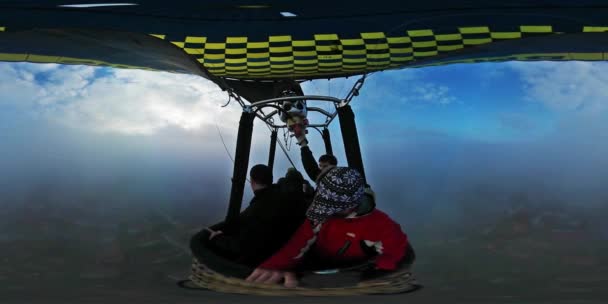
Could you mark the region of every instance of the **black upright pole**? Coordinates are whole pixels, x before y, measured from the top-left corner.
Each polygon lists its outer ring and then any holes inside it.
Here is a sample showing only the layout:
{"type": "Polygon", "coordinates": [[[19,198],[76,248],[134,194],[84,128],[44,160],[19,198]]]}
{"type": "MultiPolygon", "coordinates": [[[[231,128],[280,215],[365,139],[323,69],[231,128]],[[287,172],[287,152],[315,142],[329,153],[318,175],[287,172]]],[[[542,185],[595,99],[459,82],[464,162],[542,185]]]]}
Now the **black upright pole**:
{"type": "Polygon", "coordinates": [[[360,172],[365,180],[365,174],[358,137],[355,121],[355,116],[350,105],[337,108],[340,124],[348,166],[357,170],[360,172]]]}
{"type": "Polygon", "coordinates": [[[243,196],[245,183],[247,175],[253,128],[253,122],[255,117],[255,113],[244,111],[241,116],[238,133],[235,157],[231,191],[229,206],[225,221],[227,225],[230,225],[237,219],[240,212],[243,196]]]}
{"type": "Polygon", "coordinates": [[[269,167],[271,171],[273,170],[275,158],[276,150],[277,139],[278,133],[276,129],[274,129],[271,134],[271,139],[269,153],[268,167],[269,167]]]}
{"type": "Polygon", "coordinates": [[[326,128],[324,128],[322,132],[322,137],[325,145],[326,153],[326,154],[333,155],[333,151],[331,142],[330,133],[328,129],[326,128]]]}

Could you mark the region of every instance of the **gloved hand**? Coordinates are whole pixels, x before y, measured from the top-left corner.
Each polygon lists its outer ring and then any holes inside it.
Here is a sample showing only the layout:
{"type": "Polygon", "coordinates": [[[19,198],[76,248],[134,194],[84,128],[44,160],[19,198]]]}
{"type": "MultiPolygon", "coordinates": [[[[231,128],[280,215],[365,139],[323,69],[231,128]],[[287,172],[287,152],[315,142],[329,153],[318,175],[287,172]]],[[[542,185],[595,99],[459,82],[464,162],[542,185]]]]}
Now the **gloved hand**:
{"type": "Polygon", "coordinates": [[[287,123],[288,129],[289,131],[293,133],[296,138],[298,138],[308,133],[307,132],[306,128],[308,125],[308,121],[305,117],[295,116],[290,116],[287,120],[286,125],[287,123]]]}
{"type": "Polygon", "coordinates": [[[302,134],[302,135],[296,138],[298,143],[301,147],[307,147],[308,145],[308,141],[305,134],[302,134]]]}

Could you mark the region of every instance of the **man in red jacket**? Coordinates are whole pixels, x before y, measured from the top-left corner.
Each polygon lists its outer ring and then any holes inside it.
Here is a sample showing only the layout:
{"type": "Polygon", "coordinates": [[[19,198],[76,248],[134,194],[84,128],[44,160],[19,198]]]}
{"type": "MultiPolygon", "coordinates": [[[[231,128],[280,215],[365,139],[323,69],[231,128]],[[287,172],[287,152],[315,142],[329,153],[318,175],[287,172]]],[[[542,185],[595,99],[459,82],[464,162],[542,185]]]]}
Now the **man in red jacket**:
{"type": "Polygon", "coordinates": [[[305,221],[287,243],[276,253],[264,262],[246,279],[251,282],[277,283],[283,280],[286,287],[294,287],[298,284],[294,271],[310,251],[319,259],[330,264],[341,265],[366,261],[370,259],[370,250],[375,254],[374,270],[381,273],[396,270],[404,261],[413,262],[414,255],[406,234],[402,232],[401,227],[382,211],[374,209],[362,213],[356,211],[364,193],[364,180],[356,170],[344,167],[333,167],[321,173],[315,198],[307,212],[305,221]]]}

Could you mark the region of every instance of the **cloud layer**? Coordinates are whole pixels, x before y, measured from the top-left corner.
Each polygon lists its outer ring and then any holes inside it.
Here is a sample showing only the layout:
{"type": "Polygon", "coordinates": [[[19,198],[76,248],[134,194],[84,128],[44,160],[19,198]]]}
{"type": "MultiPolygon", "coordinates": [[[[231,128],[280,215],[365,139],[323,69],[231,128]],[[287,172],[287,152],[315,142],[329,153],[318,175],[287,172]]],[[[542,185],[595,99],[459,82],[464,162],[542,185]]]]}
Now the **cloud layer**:
{"type": "Polygon", "coordinates": [[[166,128],[176,127],[186,130],[197,130],[215,125],[216,120],[220,126],[228,126],[233,123],[229,119],[216,119],[220,117],[235,117],[239,112],[237,107],[221,108],[220,105],[226,101],[226,94],[222,92],[214,84],[199,77],[158,72],[150,72],[134,70],[112,70],[81,66],[37,65],[29,64],[10,65],[2,64],[0,72],[2,82],[0,93],[7,100],[17,107],[33,109],[32,113],[70,127],[90,130],[101,133],[140,134],[150,135],[166,128]]]}
{"type": "Polygon", "coordinates": [[[577,62],[555,63],[557,62],[527,63],[516,62],[508,65],[520,75],[524,91],[528,100],[541,103],[550,109],[556,111],[570,111],[574,110],[590,114],[607,111],[608,107],[608,74],[604,72],[608,67],[606,63],[577,62]]]}
{"type": "MultiPolygon", "coordinates": [[[[381,199],[380,206],[407,221],[422,221],[436,210],[458,210],[458,194],[483,187],[506,193],[517,191],[547,193],[581,205],[601,201],[606,196],[602,186],[608,177],[606,158],[608,143],[605,115],[607,78],[600,73],[605,65],[578,63],[528,63],[521,65],[508,63],[494,66],[499,70],[485,83],[487,93],[496,90],[493,96],[475,99],[478,87],[473,76],[487,72],[490,66],[442,67],[426,70],[391,71],[372,75],[354,102],[363,156],[371,183],[381,199]],[[505,141],[507,137],[529,139],[525,141],[505,141]],[[527,136],[535,129],[543,130],[534,137],[527,136]],[[459,84],[458,75],[467,80],[459,84]]],[[[240,109],[237,105],[221,108],[227,96],[206,80],[185,75],[72,66],[17,64],[0,64],[1,128],[8,130],[20,126],[20,132],[4,132],[1,166],[10,172],[0,179],[6,189],[22,189],[43,182],[64,184],[57,189],[67,189],[83,180],[92,193],[112,191],[98,185],[120,185],[124,183],[141,190],[142,202],[146,197],[173,203],[191,198],[224,207],[233,167],[217,133],[222,132],[229,155],[234,153],[240,109]]],[[[344,96],[357,78],[305,83],[306,93],[344,96]]],[[[250,164],[265,163],[268,158],[269,132],[258,120],[255,125],[250,164]]],[[[334,149],[341,165],[345,163],[339,124],[336,120],[331,128],[334,149]]],[[[310,131],[311,146],[317,158],[323,153],[323,145],[316,131],[310,131]]],[[[276,176],[281,175],[289,164],[277,146],[276,176]]],[[[300,169],[298,146],[293,143],[289,154],[300,169]]],[[[252,194],[246,190],[246,200],[252,194]]]]}

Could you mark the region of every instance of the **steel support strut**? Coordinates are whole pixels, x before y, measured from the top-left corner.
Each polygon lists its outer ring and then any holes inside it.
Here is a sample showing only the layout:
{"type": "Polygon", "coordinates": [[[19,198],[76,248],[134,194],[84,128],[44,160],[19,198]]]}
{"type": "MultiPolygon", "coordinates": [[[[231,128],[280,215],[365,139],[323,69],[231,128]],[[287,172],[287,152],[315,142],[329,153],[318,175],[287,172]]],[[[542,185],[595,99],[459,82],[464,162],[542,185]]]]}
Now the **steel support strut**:
{"type": "Polygon", "coordinates": [[[274,165],[276,151],[277,139],[278,134],[277,129],[273,129],[271,133],[271,139],[269,153],[268,166],[272,172],[274,165]]]}
{"type": "Polygon", "coordinates": [[[248,111],[244,111],[241,116],[239,124],[233,174],[229,206],[225,221],[227,225],[231,225],[239,217],[243,196],[245,183],[247,175],[251,144],[253,129],[253,122],[255,117],[255,113],[248,111]]]}
{"type": "Polygon", "coordinates": [[[331,142],[330,133],[328,129],[326,128],[324,128],[322,132],[322,136],[325,146],[326,154],[333,155],[332,143],[331,142]]]}
{"type": "Polygon", "coordinates": [[[348,166],[359,171],[367,183],[365,176],[364,168],[361,153],[355,121],[354,113],[348,104],[337,109],[344,145],[348,166]]]}

